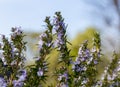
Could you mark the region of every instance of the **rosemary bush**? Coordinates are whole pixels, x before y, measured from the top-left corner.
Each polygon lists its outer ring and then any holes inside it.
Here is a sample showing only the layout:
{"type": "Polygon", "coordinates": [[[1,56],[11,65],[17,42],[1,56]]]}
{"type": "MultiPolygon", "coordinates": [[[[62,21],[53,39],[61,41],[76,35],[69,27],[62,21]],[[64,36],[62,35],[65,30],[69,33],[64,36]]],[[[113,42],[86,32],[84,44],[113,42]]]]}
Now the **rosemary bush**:
{"type": "Polygon", "coordinates": [[[43,87],[43,83],[47,84],[47,77],[49,77],[48,72],[49,64],[47,60],[47,55],[51,53],[52,50],[56,50],[59,52],[58,59],[58,65],[60,65],[61,66],[56,66],[55,70],[52,75],[56,77],[56,84],[52,84],[47,86],[48,87],[120,87],[120,60],[118,56],[114,51],[113,56],[113,58],[111,62],[105,69],[103,74],[100,79],[97,79],[96,77],[98,73],[97,65],[101,62],[101,55],[102,57],[101,50],[101,42],[99,33],[95,33],[94,35],[93,44],[92,48],[88,48],[87,45],[89,44],[87,40],[83,42],[84,43],[80,45],[80,47],[78,51],[78,55],[72,55],[70,54],[71,50],[67,46],[72,44],[67,40],[67,37],[66,32],[67,26],[64,22],[64,18],[62,16],[60,12],[56,12],[52,20],[50,17],[46,17],[45,21],[44,21],[46,24],[45,29],[46,27],[46,31],[41,34],[40,33],[38,44],[37,44],[39,52],[39,56],[35,57],[34,56],[35,61],[35,65],[25,66],[26,56],[25,58],[26,47],[27,41],[26,43],[23,39],[25,35],[24,34],[20,27],[16,27],[12,28],[10,38],[8,38],[4,35],[1,35],[0,50],[0,87],[43,87]]]}

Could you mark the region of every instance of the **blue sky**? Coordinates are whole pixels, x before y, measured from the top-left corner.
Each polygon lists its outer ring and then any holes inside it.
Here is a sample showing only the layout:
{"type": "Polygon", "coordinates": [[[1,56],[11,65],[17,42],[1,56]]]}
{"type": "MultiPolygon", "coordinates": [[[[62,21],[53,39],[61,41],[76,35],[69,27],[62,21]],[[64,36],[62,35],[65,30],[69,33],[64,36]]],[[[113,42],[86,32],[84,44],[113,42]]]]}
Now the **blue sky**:
{"type": "MultiPolygon", "coordinates": [[[[43,22],[46,16],[53,16],[56,11],[61,11],[63,16],[65,19],[65,21],[68,25],[68,33],[70,37],[74,37],[78,32],[84,30],[86,27],[91,26],[96,26],[98,27],[102,25],[103,26],[104,26],[104,22],[103,22],[102,18],[98,18],[97,19],[98,15],[94,15],[94,17],[93,17],[89,14],[88,13],[94,12],[94,7],[91,6],[85,3],[84,0],[0,0],[0,33],[9,35],[11,27],[20,26],[21,26],[24,31],[40,31],[44,30],[44,27],[41,25],[44,25],[44,22],[43,22]]],[[[87,0],[85,1],[89,1],[91,0],[87,0]]],[[[95,0],[98,1],[100,0],[95,0]]]]}

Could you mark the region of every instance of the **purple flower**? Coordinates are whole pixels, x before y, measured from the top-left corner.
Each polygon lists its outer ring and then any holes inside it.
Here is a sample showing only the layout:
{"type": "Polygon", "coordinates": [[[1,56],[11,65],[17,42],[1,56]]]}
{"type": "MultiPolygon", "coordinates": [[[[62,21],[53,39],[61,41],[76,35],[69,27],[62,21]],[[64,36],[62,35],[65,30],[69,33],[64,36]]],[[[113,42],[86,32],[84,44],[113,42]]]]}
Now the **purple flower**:
{"type": "Polygon", "coordinates": [[[69,73],[65,72],[64,73],[59,75],[58,80],[59,82],[60,80],[60,85],[59,83],[60,87],[68,87],[68,74],[69,73]]]}
{"type": "Polygon", "coordinates": [[[41,50],[44,43],[42,40],[39,40],[38,44],[39,50],[41,50]]]}
{"type": "Polygon", "coordinates": [[[1,35],[2,40],[5,39],[5,35],[1,35]]]}
{"type": "Polygon", "coordinates": [[[53,25],[56,27],[54,28],[56,31],[60,31],[59,30],[61,27],[64,31],[66,28],[65,24],[62,19],[61,21],[58,17],[59,16],[56,16],[53,21],[53,25]]]}
{"type": "Polygon", "coordinates": [[[42,69],[40,67],[37,73],[38,76],[43,76],[44,73],[42,69]]]}
{"type": "Polygon", "coordinates": [[[26,70],[21,70],[20,73],[21,74],[17,76],[18,78],[18,80],[13,80],[13,86],[16,87],[23,87],[24,83],[25,79],[26,81],[27,74],[26,70]]]}
{"type": "Polygon", "coordinates": [[[96,48],[94,48],[96,47],[92,48],[91,52],[94,52],[92,53],[96,52],[96,48]]]}
{"type": "Polygon", "coordinates": [[[21,74],[19,77],[18,81],[25,81],[27,76],[27,71],[26,70],[22,70],[21,72],[20,70],[21,74]]]}
{"type": "Polygon", "coordinates": [[[94,60],[94,63],[95,65],[99,63],[98,62],[97,60],[94,60]]]}
{"type": "Polygon", "coordinates": [[[13,29],[12,27],[12,32],[15,32],[13,33],[12,33],[11,38],[13,39],[17,36],[22,35],[21,27],[14,27],[13,29]]]}
{"type": "Polygon", "coordinates": [[[42,40],[45,38],[47,38],[47,34],[45,33],[43,33],[38,37],[42,40]]]}
{"type": "Polygon", "coordinates": [[[73,71],[77,72],[86,71],[88,69],[84,66],[86,66],[86,62],[89,62],[90,58],[90,53],[89,49],[85,48],[87,49],[84,49],[84,45],[83,43],[79,49],[78,56],[77,58],[76,56],[76,59],[74,63],[73,64],[73,71]]]}
{"type": "Polygon", "coordinates": [[[13,86],[16,87],[23,87],[23,83],[24,84],[22,81],[14,80],[13,82],[13,86]]]}
{"type": "Polygon", "coordinates": [[[18,61],[14,60],[11,62],[11,66],[13,66],[17,64],[17,62],[18,61]]]}
{"type": "Polygon", "coordinates": [[[57,41],[56,39],[57,46],[59,50],[66,47],[63,46],[66,44],[66,39],[65,35],[66,31],[66,27],[64,22],[63,19],[59,19],[59,17],[57,15],[54,20],[54,23],[53,23],[55,31],[56,31],[57,35],[57,41]]]}
{"type": "Polygon", "coordinates": [[[58,80],[61,81],[64,79],[67,80],[68,76],[66,73],[64,74],[59,76],[58,80]]]}
{"type": "Polygon", "coordinates": [[[5,78],[0,77],[0,87],[7,87],[7,84],[5,80],[3,79],[5,78]]]}
{"type": "Polygon", "coordinates": [[[43,46],[50,47],[51,45],[51,38],[49,37],[50,36],[45,33],[43,33],[39,36],[39,40],[40,39],[38,43],[38,47],[40,51],[43,50],[43,46]]]}

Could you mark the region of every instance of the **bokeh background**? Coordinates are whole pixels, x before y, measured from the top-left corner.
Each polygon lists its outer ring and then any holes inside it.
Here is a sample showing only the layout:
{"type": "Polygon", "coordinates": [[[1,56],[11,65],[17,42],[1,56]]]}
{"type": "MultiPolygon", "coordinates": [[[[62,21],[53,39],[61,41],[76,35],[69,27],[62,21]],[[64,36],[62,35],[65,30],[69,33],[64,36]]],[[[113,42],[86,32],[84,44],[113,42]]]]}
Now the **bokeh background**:
{"type": "MultiPolygon", "coordinates": [[[[60,11],[65,19],[65,23],[68,24],[67,33],[69,41],[73,44],[72,45],[68,47],[73,51],[71,51],[71,55],[77,56],[77,52],[80,45],[83,41],[87,39],[89,42],[89,47],[90,47],[92,43],[93,33],[94,32],[96,31],[100,33],[102,46],[101,48],[104,55],[103,59],[102,57],[102,62],[99,66],[97,66],[101,68],[99,73],[103,72],[104,67],[107,65],[112,58],[112,52],[115,50],[119,55],[120,53],[120,0],[0,0],[0,34],[4,34],[8,36],[9,38],[11,27],[16,27],[21,26],[22,29],[27,36],[26,36],[24,40],[28,42],[27,47],[26,57],[28,61],[27,60],[27,64],[34,64],[33,57],[37,56],[38,54],[36,45],[38,41],[38,37],[45,29],[44,24],[45,26],[44,20],[46,16],[50,16],[53,17],[56,11],[60,11]]],[[[48,59],[52,67],[50,70],[54,71],[55,65],[58,63],[54,63],[57,61],[57,57],[58,53],[56,52],[52,52],[52,58],[48,59]]]]}

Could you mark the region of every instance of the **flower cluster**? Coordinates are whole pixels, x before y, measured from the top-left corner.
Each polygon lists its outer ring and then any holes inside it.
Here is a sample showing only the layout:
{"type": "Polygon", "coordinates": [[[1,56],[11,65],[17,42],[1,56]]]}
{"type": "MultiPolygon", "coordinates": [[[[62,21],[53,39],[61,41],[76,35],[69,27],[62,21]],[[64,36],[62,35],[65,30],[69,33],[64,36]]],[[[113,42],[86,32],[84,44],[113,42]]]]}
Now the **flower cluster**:
{"type": "Polygon", "coordinates": [[[28,80],[27,83],[26,87],[27,86],[31,86],[35,87],[33,86],[39,87],[39,86],[41,87],[43,81],[44,83],[45,81],[47,76],[46,74],[48,71],[48,64],[46,59],[46,55],[50,53],[53,43],[52,42],[52,38],[53,40],[52,35],[52,24],[50,22],[50,17],[46,17],[45,21],[47,25],[47,30],[39,36],[38,48],[39,50],[39,56],[35,58],[35,65],[28,67],[29,69],[30,74],[29,72],[27,79],[28,80]],[[37,79],[37,81],[34,81],[34,79],[37,79]],[[32,84],[29,84],[30,83],[32,84]]]}
{"type": "Polygon", "coordinates": [[[116,87],[120,86],[120,77],[119,79],[120,73],[120,59],[119,59],[117,54],[114,52],[112,62],[111,61],[110,65],[108,65],[104,71],[104,73],[101,79],[101,82],[103,83],[99,84],[103,87],[105,86],[116,87]]]}
{"type": "MultiPolygon", "coordinates": [[[[10,39],[6,38],[3,34],[2,36],[1,49],[0,47],[1,51],[0,56],[1,67],[0,65],[1,71],[0,75],[4,77],[2,79],[6,80],[2,82],[6,82],[6,86],[11,86],[18,87],[14,85],[17,84],[21,84],[21,77],[22,79],[22,83],[25,80],[26,76],[24,77],[18,73],[22,72],[20,71],[23,71],[24,67],[25,57],[23,53],[24,49],[25,51],[25,46],[26,42],[23,41],[23,38],[24,36],[20,28],[18,27],[14,27],[16,28],[12,28],[12,33],[10,39]],[[19,75],[19,78],[18,76],[19,75]]],[[[0,86],[2,86],[1,84],[0,86]]],[[[22,84],[21,86],[23,86],[22,84]]]]}
{"type": "Polygon", "coordinates": [[[58,75],[58,79],[57,79],[59,83],[58,82],[57,87],[69,87],[69,82],[68,84],[69,76],[67,70],[65,67],[61,67],[58,71],[57,73],[58,75]]]}
{"type": "Polygon", "coordinates": [[[26,79],[27,75],[26,70],[21,70],[20,73],[20,75],[16,76],[19,78],[17,80],[13,80],[13,86],[16,87],[23,87],[24,83],[24,82],[26,79]]]}
{"type": "Polygon", "coordinates": [[[61,15],[60,12],[56,12],[56,16],[54,17],[54,21],[53,22],[54,28],[57,33],[57,38],[56,42],[58,46],[59,50],[62,50],[63,47],[65,50],[66,46],[65,48],[66,44],[65,46],[66,42],[66,34],[65,36],[66,30],[66,26],[64,22],[64,20],[61,15]]]}
{"type": "Polygon", "coordinates": [[[59,68],[57,68],[57,72],[59,73],[56,74],[58,78],[57,82],[58,80],[58,87],[62,87],[66,86],[64,87],[69,87],[71,80],[70,82],[71,78],[70,76],[71,76],[69,72],[69,68],[67,67],[70,67],[71,60],[70,51],[67,46],[68,41],[67,40],[66,30],[67,26],[65,25],[64,20],[62,17],[61,13],[60,12],[56,12],[54,18],[53,22],[54,28],[55,32],[56,30],[56,34],[57,36],[55,44],[56,43],[57,43],[57,47],[60,54],[59,55],[59,63],[60,63],[64,64],[59,68]]]}
{"type": "MultiPolygon", "coordinates": [[[[79,86],[83,87],[89,85],[89,86],[93,86],[95,84],[95,80],[96,81],[94,77],[95,77],[97,73],[96,66],[98,63],[100,59],[100,55],[101,55],[99,50],[96,49],[98,45],[96,43],[96,45],[94,44],[93,48],[91,50],[86,46],[88,45],[88,41],[86,40],[81,46],[79,49],[78,53],[78,57],[77,55],[75,62],[73,62],[73,64],[72,68],[74,73],[74,78],[75,76],[74,81],[75,81],[74,84],[79,87],[79,86]]],[[[96,38],[100,39],[101,38],[95,37],[96,40],[96,38]]]]}
{"type": "Polygon", "coordinates": [[[7,85],[7,84],[4,78],[2,77],[0,77],[0,87],[6,87],[7,85]]]}
{"type": "MultiPolygon", "coordinates": [[[[55,85],[51,87],[119,87],[120,85],[120,60],[117,54],[114,51],[112,62],[107,66],[101,79],[96,79],[97,73],[97,65],[100,63],[101,59],[101,44],[100,35],[97,33],[94,34],[93,45],[90,49],[88,46],[88,41],[86,40],[80,47],[78,53],[78,55],[74,61],[74,56],[71,56],[70,51],[67,45],[71,43],[67,41],[66,29],[67,27],[62,16],[60,12],[56,12],[52,22],[50,21],[50,17],[46,17],[45,21],[46,25],[46,27],[45,25],[46,31],[41,34],[40,33],[39,40],[37,46],[39,51],[39,55],[36,57],[34,57],[35,61],[35,64],[26,66],[25,65],[26,58],[25,57],[26,46],[26,42],[23,41],[24,36],[25,36],[23,32],[21,31],[21,27],[17,27],[13,28],[12,29],[11,37],[9,38],[5,37],[5,35],[1,35],[0,50],[0,87],[45,87],[43,86],[44,82],[45,84],[47,83],[48,71],[48,66],[49,64],[47,58],[48,60],[48,55],[53,50],[51,49],[55,49],[59,52],[58,59],[58,66],[56,66],[55,70],[56,71],[52,74],[57,77],[55,85]],[[53,32],[55,29],[55,33],[53,32]],[[55,45],[54,47],[54,43],[56,43],[55,45]]],[[[47,86],[50,87],[52,86],[47,86]]]]}

